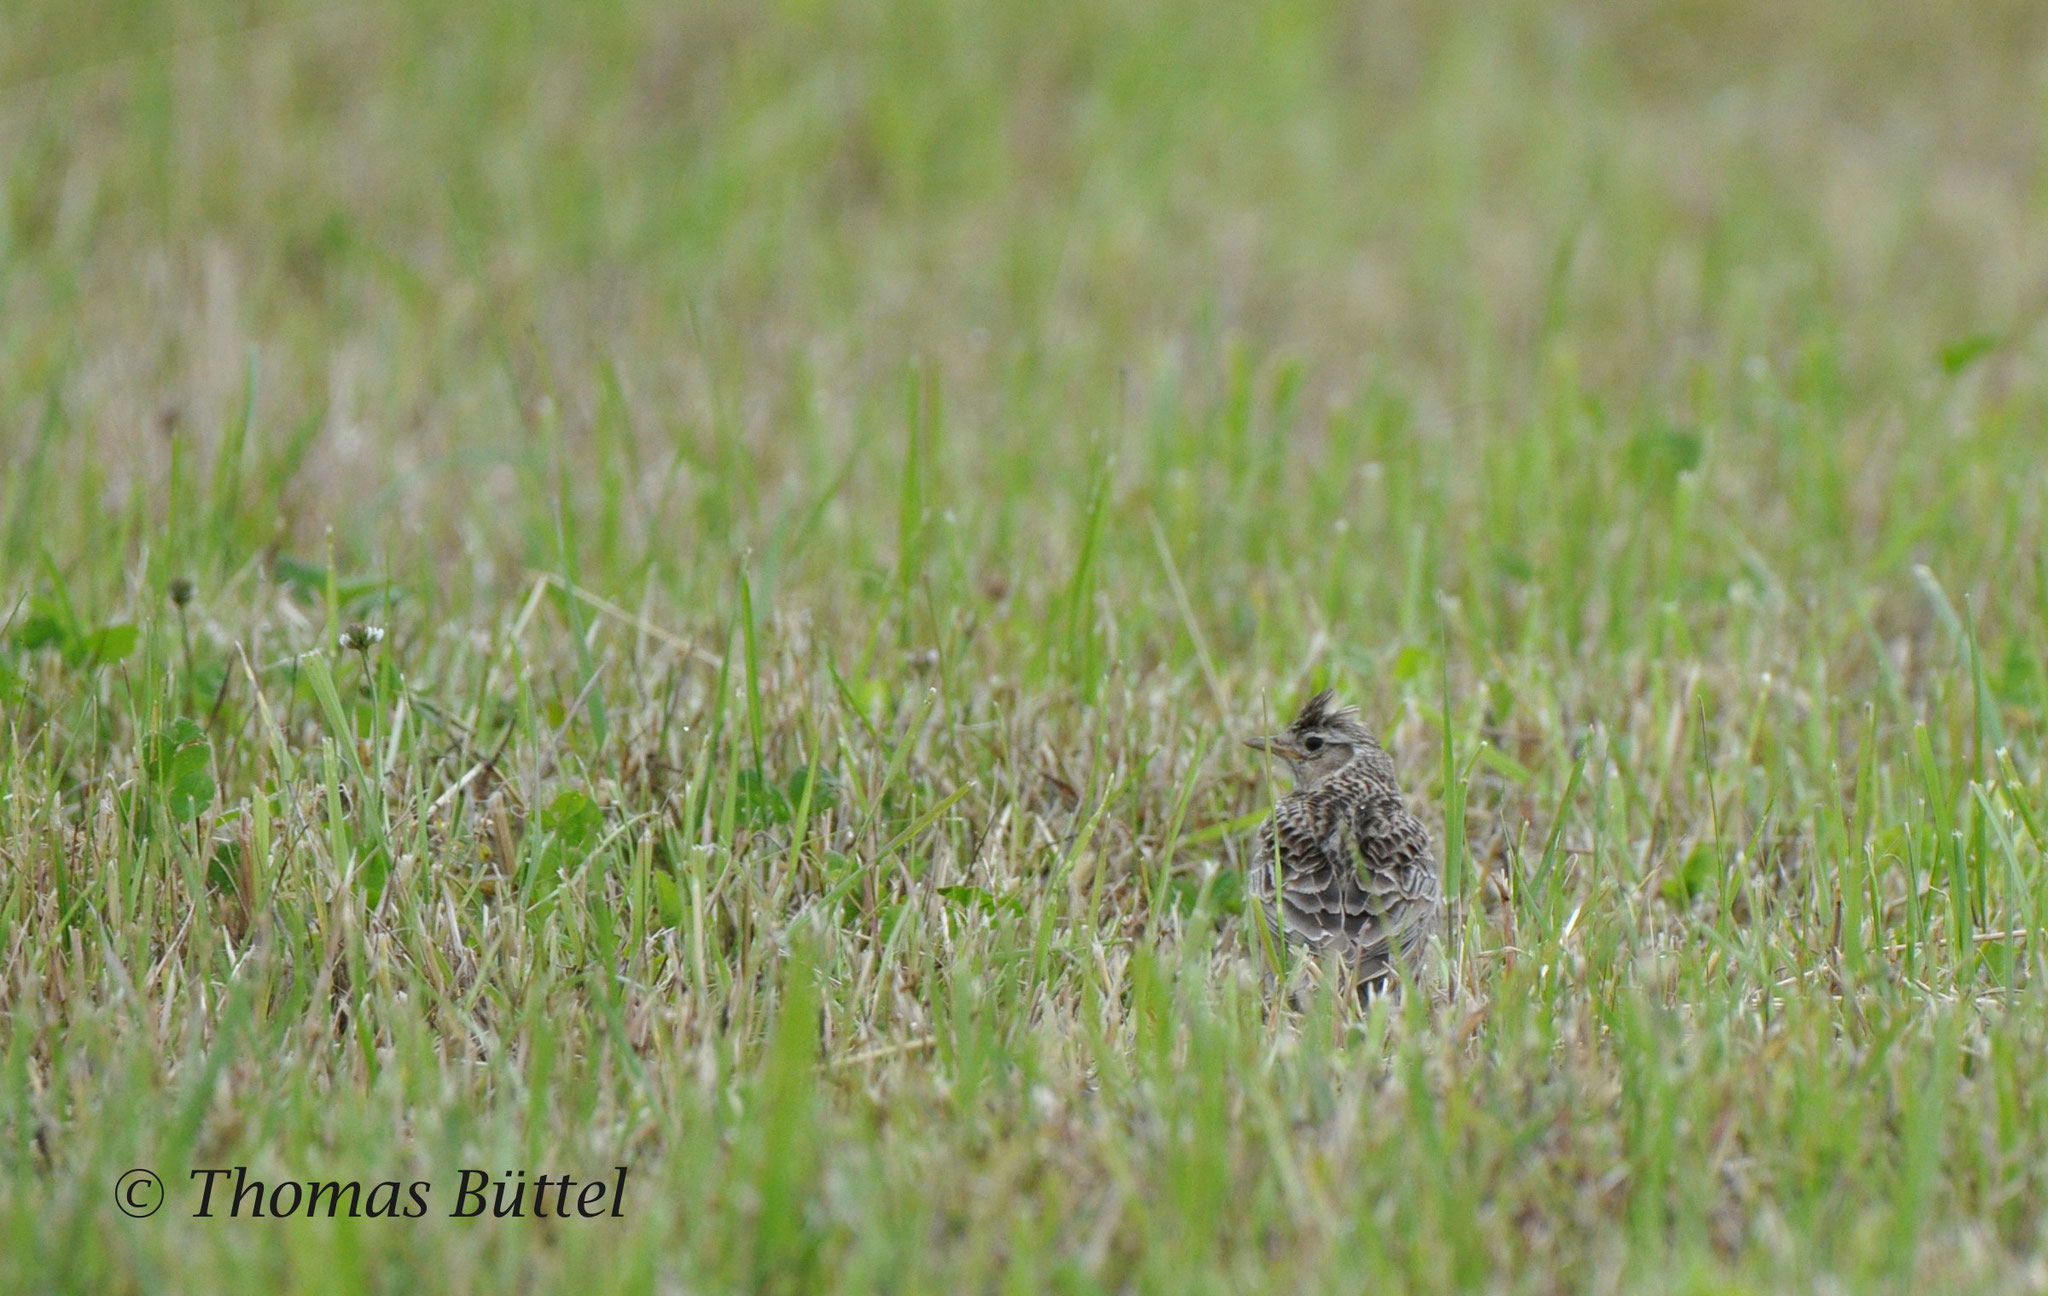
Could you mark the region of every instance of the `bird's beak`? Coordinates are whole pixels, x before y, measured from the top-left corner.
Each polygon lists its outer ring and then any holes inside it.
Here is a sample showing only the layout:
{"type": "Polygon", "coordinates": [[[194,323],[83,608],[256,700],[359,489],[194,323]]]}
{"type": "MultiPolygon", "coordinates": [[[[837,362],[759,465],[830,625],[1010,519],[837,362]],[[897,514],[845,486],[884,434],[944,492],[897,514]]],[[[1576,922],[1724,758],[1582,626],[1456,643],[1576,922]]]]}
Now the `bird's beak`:
{"type": "Polygon", "coordinates": [[[1246,746],[1272,755],[1290,759],[1296,759],[1306,755],[1289,736],[1282,734],[1256,737],[1244,740],[1246,746]]]}

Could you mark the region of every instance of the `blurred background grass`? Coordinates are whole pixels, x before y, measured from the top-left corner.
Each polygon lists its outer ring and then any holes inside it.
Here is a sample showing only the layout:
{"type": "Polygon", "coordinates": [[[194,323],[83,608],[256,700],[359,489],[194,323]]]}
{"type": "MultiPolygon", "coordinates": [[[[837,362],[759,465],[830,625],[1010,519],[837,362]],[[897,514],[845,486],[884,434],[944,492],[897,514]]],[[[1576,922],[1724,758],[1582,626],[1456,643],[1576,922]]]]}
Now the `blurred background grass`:
{"type": "Polygon", "coordinates": [[[604,570],[705,598],[692,577],[747,547],[824,584],[853,564],[889,568],[898,465],[872,443],[902,437],[905,371],[934,374],[946,426],[931,458],[969,557],[1009,571],[1071,541],[1099,452],[1211,561],[1248,560],[1228,588],[1319,547],[1294,505],[1319,482],[1362,530],[1349,542],[1356,615],[1376,608],[1375,529],[1400,550],[1417,500],[1440,494],[1454,528],[1425,538],[1444,588],[1492,585],[1488,549],[1508,531],[1538,564],[1558,522],[1523,486],[1614,485],[1592,461],[1663,425],[1711,433],[1706,476],[1724,503],[1769,511],[1747,540],[1788,574],[1825,576],[1868,554],[1894,560],[1903,520],[1947,504],[1940,436],[2002,434],[1950,426],[1944,350],[1995,341],[1964,393],[2011,412],[2036,395],[2017,362],[2043,311],[2038,5],[1686,5],[1028,6],[27,6],[4,40],[8,297],[0,412],[10,443],[10,512],[73,550],[139,488],[162,482],[176,437],[201,461],[239,410],[253,354],[260,442],[319,425],[238,520],[241,542],[311,545],[329,524],[346,550],[501,587],[549,551],[553,499],[601,523],[604,570]],[[1170,466],[1205,475],[1233,426],[1266,491],[1241,502],[1172,487],[1170,466]],[[804,554],[788,553],[797,521],[852,459],[804,554]],[[27,476],[38,429],[57,417],[68,433],[49,452],[27,476]],[[1356,474],[1377,461],[1392,501],[1368,502],[1356,474]],[[1753,413],[1775,399],[1797,414],[1775,428],[1753,413]]]}
{"type": "Polygon", "coordinates": [[[0,1269],[26,1286],[452,1287],[1332,1288],[1551,1290],[2040,1285],[2048,1132],[2032,1105],[2048,1024],[2028,977],[2045,915],[2043,318],[2048,309],[2048,10],[2036,3],[786,4],[26,4],[0,20],[0,573],[4,750],[0,1269]],[[1383,727],[1453,872],[1455,995],[1354,1033],[1273,1007],[1224,903],[1267,788],[1220,745],[1328,677],[1383,727]],[[606,1166],[622,1155],[650,1188],[618,1231],[126,1223],[105,1200],[118,1168],[246,1161],[275,1176],[439,1176],[456,1164],[606,1166]],[[171,749],[204,752],[218,795],[174,833],[136,798],[177,785],[171,749]],[[330,648],[349,616],[389,626],[376,656],[330,648]]]}

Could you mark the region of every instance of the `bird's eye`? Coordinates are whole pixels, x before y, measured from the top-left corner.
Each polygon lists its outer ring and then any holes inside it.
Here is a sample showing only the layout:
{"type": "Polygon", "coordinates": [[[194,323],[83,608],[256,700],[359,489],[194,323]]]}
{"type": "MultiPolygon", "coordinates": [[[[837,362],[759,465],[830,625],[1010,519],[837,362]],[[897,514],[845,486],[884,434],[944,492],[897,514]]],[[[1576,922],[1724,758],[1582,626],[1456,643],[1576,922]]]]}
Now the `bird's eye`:
{"type": "Polygon", "coordinates": [[[1310,736],[1304,740],[1303,747],[1311,753],[1321,750],[1324,745],[1324,739],[1319,736],[1310,736]]]}

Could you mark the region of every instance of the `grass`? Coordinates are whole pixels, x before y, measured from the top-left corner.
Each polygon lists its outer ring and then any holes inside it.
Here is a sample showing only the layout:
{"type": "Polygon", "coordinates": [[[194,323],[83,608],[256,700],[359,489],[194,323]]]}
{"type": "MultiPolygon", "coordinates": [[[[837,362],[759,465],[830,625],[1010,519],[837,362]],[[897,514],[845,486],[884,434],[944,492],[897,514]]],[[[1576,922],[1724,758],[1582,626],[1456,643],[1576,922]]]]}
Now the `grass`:
{"type": "Polygon", "coordinates": [[[2014,1291],[2048,1286],[2048,1006],[2031,977],[2048,934],[2048,596],[2042,467],[2048,14],[2033,4],[1496,3],[1041,6],[29,2],[0,37],[0,1285],[10,1290],[2014,1291]],[[1236,742],[1325,682],[1364,706],[1442,848],[1454,910],[1437,989],[1361,1015],[1313,988],[1282,994],[1241,901],[1250,830],[1275,789],[1236,742]],[[423,1219],[197,1218],[199,1169],[239,1167],[264,1182],[430,1183],[423,1219]],[[462,1169],[607,1180],[631,1172],[618,1219],[450,1219],[462,1169]],[[164,1210],[127,1219],[113,1185],[132,1166],[165,1179],[164,1210]]]}

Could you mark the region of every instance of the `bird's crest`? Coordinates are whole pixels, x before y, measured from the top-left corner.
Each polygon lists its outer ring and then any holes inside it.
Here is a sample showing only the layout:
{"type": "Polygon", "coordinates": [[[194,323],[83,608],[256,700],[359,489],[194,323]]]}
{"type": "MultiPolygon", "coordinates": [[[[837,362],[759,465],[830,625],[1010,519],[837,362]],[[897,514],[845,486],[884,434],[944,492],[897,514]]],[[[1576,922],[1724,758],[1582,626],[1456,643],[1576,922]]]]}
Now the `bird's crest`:
{"type": "Polygon", "coordinates": [[[1325,689],[1311,697],[1304,703],[1289,728],[1294,734],[1305,734],[1313,731],[1336,732],[1355,741],[1369,739],[1371,735],[1358,718],[1357,706],[1335,706],[1334,689],[1325,689]]]}

